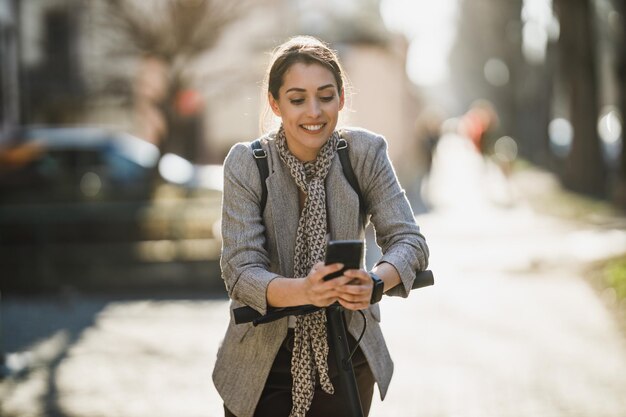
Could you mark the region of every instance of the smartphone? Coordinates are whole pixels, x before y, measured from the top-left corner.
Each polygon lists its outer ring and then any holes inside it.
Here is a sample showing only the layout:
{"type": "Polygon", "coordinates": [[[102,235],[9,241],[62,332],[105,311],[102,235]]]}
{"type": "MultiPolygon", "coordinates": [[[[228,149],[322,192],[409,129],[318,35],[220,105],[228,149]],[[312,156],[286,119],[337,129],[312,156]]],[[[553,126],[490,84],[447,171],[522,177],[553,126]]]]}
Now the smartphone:
{"type": "Polygon", "coordinates": [[[359,240],[338,240],[328,242],[326,252],[325,264],[341,263],[344,264],[344,268],[336,272],[330,274],[324,277],[324,280],[332,279],[342,275],[348,269],[360,269],[362,264],[363,250],[363,241],[359,240]]]}

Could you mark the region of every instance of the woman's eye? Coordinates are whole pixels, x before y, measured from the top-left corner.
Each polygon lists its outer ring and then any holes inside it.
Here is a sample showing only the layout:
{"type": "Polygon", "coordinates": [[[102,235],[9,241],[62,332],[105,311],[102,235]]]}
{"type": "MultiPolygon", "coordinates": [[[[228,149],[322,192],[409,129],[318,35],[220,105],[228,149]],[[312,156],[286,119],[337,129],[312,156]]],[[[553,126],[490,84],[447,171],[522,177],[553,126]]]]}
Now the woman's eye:
{"type": "Polygon", "coordinates": [[[304,99],[291,99],[290,102],[295,105],[298,105],[303,103],[304,101],[304,99]]]}
{"type": "Polygon", "coordinates": [[[321,97],[321,100],[324,102],[328,102],[332,101],[335,97],[334,94],[333,96],[329,96],[321,97]]]}

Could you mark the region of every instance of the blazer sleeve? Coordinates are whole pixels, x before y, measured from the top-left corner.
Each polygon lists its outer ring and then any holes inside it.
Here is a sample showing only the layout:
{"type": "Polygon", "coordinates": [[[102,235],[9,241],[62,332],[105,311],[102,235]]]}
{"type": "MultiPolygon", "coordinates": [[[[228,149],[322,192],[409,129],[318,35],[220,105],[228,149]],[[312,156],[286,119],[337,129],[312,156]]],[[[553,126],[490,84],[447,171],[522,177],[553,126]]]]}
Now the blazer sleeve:
{"type": "Polygon", "coordinates": [[[222,275],[230,298],[249,306],[263,314],[267,312],[267,302],[266,293],[269,282],[280,275],[270,271],[268,252],[265,248],[266,240],[260,205],[261,195],[261,181],[259,172],[249,147],[245,144],[236,144],[231,149],[224,162],[224,185],[222,205],[222,252],[220,260],[222,275]]]}
{"type": "Polygon", "coordinates": [[[368,146],[365,167],[362,175],[364,179],[364,194],[368,208],[368,213],[376,231],[376,241],[381,250],[383,255],[378,264],[386,262],[394,266],[401,278],[402,283],[386,292],[387,295],[407,297],[411,289],[417,271],[425,270],[428,265],[429,250],[425,239],[416,223],[412,209],[396,176],[387,152],[387,143],[382,136],[374,136],[368,146]]]}

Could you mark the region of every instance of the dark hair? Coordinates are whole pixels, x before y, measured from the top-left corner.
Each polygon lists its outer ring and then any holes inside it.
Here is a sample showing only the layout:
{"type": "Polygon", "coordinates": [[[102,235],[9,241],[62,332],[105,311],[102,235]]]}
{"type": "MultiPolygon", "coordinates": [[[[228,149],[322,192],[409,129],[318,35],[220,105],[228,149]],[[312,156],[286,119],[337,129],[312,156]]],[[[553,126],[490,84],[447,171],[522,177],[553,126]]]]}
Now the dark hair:
{"type": "Polygon", "coordinates": [[[338,93],[341,94],[344,88],[344,74],[336,53],[324,43],[316,38],[309,36],[298,36],[290,39],[275,49],[273,53],[271,62],[266,77],[266,82],[267,90],[275,99],[279,99],[279,89],[283,85],[284,75],[290,67],[296,63],[314,64],[318,64],[330,70],[334,77],[337,84],[338,93]]]}

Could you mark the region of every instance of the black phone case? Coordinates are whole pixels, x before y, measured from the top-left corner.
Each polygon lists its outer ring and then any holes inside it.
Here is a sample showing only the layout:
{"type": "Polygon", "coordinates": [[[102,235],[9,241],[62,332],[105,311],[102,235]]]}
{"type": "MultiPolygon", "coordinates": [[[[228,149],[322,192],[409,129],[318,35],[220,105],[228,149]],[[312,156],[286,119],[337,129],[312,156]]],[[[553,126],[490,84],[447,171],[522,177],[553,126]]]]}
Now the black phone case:
{"type": "Polygon", "coordinates": [[[344,264],[344,268],[334,273],[328,275],[324,277],[324,280],[332,279],[342,275],[347,269],[360,269],[362,263],[363,247],[363,242],[359,240],[339,240],[337,241],[330,241],[327,246],[325,264],[341,263],[344,264]]]}

